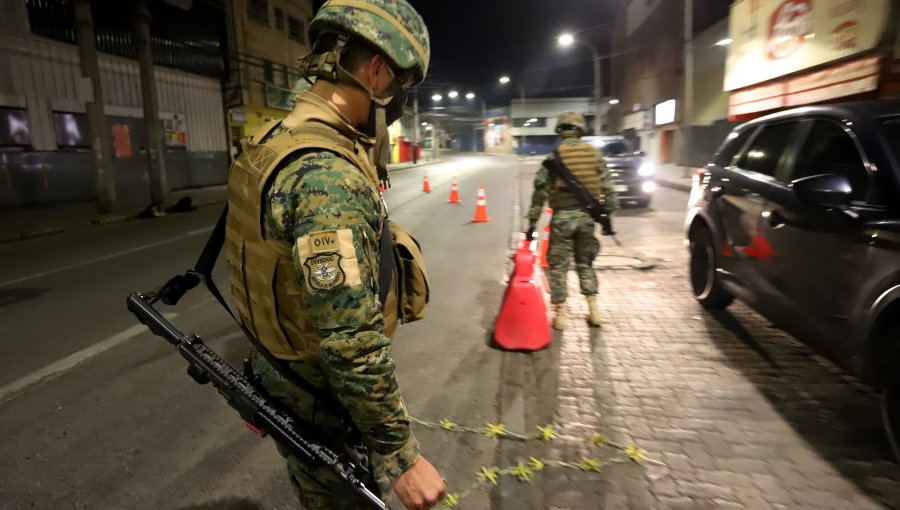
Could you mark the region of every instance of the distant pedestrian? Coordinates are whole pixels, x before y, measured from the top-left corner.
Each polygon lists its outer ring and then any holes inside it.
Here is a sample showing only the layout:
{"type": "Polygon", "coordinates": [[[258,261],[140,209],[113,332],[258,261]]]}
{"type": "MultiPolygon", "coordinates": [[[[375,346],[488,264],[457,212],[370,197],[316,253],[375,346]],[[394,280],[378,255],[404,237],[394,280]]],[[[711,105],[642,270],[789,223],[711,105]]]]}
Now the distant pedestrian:
{"type": "MultiPolygon", "coordinates": [[[[582,206],[563,180],[552,175],[543,165],[535,177],[532,201],[528,214],[529,228],[526,236],[531,239],[546,201],[553,210],[550,226],[549,246],[547,256],[549,268],[549,281],[553,314],[553,328],[560,330],[565,329],[567,318],[566,304],[567,294],[567,274],[572,259],[574,258],[582,295],[586,295],[589,306],[589,324],[598,328],[602,321],[597,299],[598,289],[597,278],[593,263],[599,252],[600,244],[595,235],[595,221],[582,206]]],[[[617,200],[605,161],[601,153],[591,145],[580,141],[580,137],[584,134],[586,122],[583,115],[568,111],[561,114],[555,130],[563,138],[557,150],[562,160],[578,181],[600,200],[611,211],[617,209],[617,200]]]]}

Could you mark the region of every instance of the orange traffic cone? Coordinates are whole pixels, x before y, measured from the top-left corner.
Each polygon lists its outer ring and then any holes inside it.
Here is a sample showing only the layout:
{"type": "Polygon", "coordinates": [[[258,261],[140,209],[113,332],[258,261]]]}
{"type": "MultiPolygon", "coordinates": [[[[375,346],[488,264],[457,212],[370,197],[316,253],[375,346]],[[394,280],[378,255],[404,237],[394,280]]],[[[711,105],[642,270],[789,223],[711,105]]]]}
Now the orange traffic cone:
{"type": "Polygon", "coordinates": [[[541,238],[540,255],[540,263],[542,268],[548,268],[549,266],[546,256],[548,251],[549,244],[550,224],[550,220],[552,217],[552,208],[547,208],[546,212],[548,216],[547,223],[544,228],[544,232],[541,238]]]}
{"type": "Polygon", "coordinates": [[[428,178],[427,173],[425,173],[424,176],[423,186],[422,191],[428,193],[432,192],[431,187],[428,178]]]}
{"type": "Polygon", "coordinates": [[[487,217],[486,203],[486,198],[484,186],[480,186],[477,197],[475,217],[472,220],[472,222],[487,222],[491,220],[487,217]]]}
{"type": "Polygon", "coordinates": [[[535,278],[534,255],[526,242],[522,242],[514,256],[514,272],[510,278],[500,311],[495,322],[493,338],[496,344],[502,348],[512,350],[536,351],[545,348],[551,343],[552,335],[548,318],[545,296],[541,288],[536,285],[535,278]]]}
{"type": "Polygon", "coordinates": [[[456,177],[454,176],[452,181],[450,195],[448,203],[457,204],[462,202],[459,197],[458,186],[456,181],[456,177]]]}

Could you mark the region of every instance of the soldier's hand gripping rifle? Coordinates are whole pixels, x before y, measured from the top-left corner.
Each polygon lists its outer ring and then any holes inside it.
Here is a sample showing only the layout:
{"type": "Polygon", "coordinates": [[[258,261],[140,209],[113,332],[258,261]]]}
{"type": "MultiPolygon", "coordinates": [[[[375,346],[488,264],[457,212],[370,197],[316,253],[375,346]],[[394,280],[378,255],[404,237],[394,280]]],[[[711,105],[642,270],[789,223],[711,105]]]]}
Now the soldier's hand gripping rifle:
{"type": "Polygon", "coordinates": [[[558,177],[565,181],[568,187],[580,204],[601,227],[603,236],[615,236],[616,232],[613,230],[610,212],[606,206],[601,202],[574,176],[569,168],[563,162],[557,150],[552,155],[544,160],[543,165],[547,168],[551,175],[558,177]]]}
{"type": "MultiPolygon", "coordinates": [[[[186,335],[152,306],[158,301],[171,305],[176,304],[186,292],[195,287],[202,281],[228,313],[232,313],[224,299],[212,280],[211,273],[224,241],[227,207],[223,212],[194,268],[183,275],[178,275],[171,279],[157,292],[149,294],[133,293],[127,298],[127,308],[154,334],[161,337],[177,348],[179,353],[189,364],[187,372],[199,384],[211,383],[233,408],[237,411],[248,427],[262,437],[268,434],[280,445],[299,457],[327,467],[357,492],[370,508],[387,510],[387,506],[361,480],[366,474],[365,468],[353,462],[344,461],[333,451],[326,446],[314,427],[300,419],[251,382],[209,347],[195,334],[186,335]]],[[[244,329],[245,334],[252,340],[252,336],[244,329]]]]}
{"type": "Polygon", "coordinates": [[[195,334],[185,334],[153,307],[154,295],[146,296],[140,293],[133,293],[127,299],[128,309],[156,335],[162,337],[177,348],[179,353],[189,363],[187,373],[199,384],[211,383],[226,400],[240,415],[249,428],[261,436],[270,435],[282,446],[297,456],[328,467],[341,479],[351,486],[369,503],[369,507],[386,510],[386,505],[359,480],[359,467],[341,461],[337,454],[317,441],[312,440],[313,435],[301,421],[268,396],[259,390],[239,372],[210,348],[195,334]]]}

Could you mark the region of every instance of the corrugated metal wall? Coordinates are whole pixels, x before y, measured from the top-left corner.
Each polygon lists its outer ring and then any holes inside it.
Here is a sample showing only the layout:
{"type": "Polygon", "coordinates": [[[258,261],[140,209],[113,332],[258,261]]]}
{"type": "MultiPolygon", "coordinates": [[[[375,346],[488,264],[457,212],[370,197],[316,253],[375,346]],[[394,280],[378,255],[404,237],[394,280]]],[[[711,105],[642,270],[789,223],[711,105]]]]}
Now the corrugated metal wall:
{"type": "MultiPolygon", "coordinates": [[[[28,106],[34,151],[57,150],[52,111],[84,112],[85,93],[90,93],[89,87],[82,86],[77,47],[26,34],[14,33],[0,30],[0,106],[28,106]]],[[[155,72],[161,116],[175,114],[184,115],[187,137],[187,151],[192,152],[215,152],[228,150],[220,84],[213,79],[157,66],[155,72]]],[[[101,53],[99,59],[104,98],[108,113],[128,117],[143,117],[138,62],[101,53]]]]}

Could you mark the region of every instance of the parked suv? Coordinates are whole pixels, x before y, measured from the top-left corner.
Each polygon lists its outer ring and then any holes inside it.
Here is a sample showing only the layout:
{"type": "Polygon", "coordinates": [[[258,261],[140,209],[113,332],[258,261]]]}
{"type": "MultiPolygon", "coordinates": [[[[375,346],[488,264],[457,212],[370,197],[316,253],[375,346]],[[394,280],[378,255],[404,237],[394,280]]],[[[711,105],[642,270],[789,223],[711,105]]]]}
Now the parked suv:
{"type": "Polygon", "coordinates": [[[647,207],[657,186],[653,178],[656,169],[654,164],[645,158],[643,153],[635,151],[627,140],[620,136],[586,136],[581,139],[599,149],[603,154],[612,177],[619,201],[623,204],[629,202],[634,203],[639,207],[647,207]]]}
{"type": "Polygon", "coordinates": [[[900,285],[900,100],[885,100],[801,108],[767,116],[736,127],[723,143],[713,161],[696,173],[685,224],[690,254],[690,281],[697,300],[708,309],[722,309],[736,297],[865,381],[883,389],[883,413],[896,455],[900,458],[900,285]]]}

